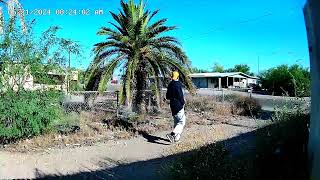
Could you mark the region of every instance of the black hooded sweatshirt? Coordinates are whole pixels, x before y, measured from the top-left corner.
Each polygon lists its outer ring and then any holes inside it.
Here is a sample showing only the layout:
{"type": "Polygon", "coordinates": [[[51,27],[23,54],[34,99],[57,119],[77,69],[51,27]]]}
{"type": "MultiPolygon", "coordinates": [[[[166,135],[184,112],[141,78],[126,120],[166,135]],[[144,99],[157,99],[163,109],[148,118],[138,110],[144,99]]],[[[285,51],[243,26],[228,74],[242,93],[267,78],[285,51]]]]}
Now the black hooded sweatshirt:
{"type": "Polygon", "coordinates": [[[180,81],[174,81],[174,80],[170,82],[168,86],[166,95],[166,99],[170,100],[170,106],[172,113],[173,116],[177,114],[183,107],[185,103],[184,98],[183,92],[182,89],[182,85],[180,81]]]}

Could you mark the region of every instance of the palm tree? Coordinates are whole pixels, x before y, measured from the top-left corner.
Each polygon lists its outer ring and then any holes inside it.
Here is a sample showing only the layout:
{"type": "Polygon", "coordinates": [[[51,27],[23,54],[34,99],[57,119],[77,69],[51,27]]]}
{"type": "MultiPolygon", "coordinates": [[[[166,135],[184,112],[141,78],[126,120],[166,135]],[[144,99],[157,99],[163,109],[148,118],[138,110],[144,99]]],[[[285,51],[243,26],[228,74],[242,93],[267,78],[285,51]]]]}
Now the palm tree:
{"type": "MultiPolygon", "coordinates": [[[[19,1],[17,0],[8,0],[5,2],[4,0],[0,0],[0,4],[4,4],[7,6],[8,12],[10,19],[10,24],[12,24],[14,19],[15,19],[16,15],[18,15],[20,20],[20,22],[23,32],[27,31],[26,30],[26,26],[24,17],[24,13],[23,8],[19,1]]],[[[4,17],[2,7],[0,7],[0,34],[2,34],[4,30],[4,17]]]]}
{"type": "Polygon", "coordinates": [[[110,22],[112,27],[102,27],[96,34],[106,36],[106,41],[95,44],[94,47],[95,58],[88,69],[88,80],[86,84],[92,83],[100,72],[99,91],[103,91],[107,89],[107,84],[116,68],[120,66],[124,68],[124,76],[120,99],[122,104],[132,108],[134,112],[143,113],[145,110],[145,92],[147,80],[151,77],[155,77],[155,85],[158,90],[156,94],[159,103],[160,76],[164,77],[173,69],[180,71],[180,79],[188,90],[193,90],[192,82],[188,75],[190,63],[186,55],[181,48],[181,45],[176,38],[164,34],[177,28],[174,26],[165,26],[167,19],[161,19],[152,23],[150,23],[159,10],[152,12],[145,9],[145,5],[142,0],[137,6],[133,0],[129,0],[128,3],[121,0],[121,9],[118,14],[110,12],[115,22],[110,22]]]}

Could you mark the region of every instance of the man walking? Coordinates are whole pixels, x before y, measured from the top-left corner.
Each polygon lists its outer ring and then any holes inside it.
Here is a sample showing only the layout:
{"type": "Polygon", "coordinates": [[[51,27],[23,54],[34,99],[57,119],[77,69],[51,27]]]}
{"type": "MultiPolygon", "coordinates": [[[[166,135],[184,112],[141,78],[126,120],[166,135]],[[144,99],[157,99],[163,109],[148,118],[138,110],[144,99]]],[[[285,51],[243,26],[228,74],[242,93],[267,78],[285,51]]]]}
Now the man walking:
{"type": "Polygon", "coordinates": [[[178,71],[173,71],[171,74],[171,81],[168,86],[166,95],[166,99],[170,100],[170,106],[172,114],[174,121],[174,130],[169,134],[167,134],[167,138],[169,139],[171,143],[179,141],[184,127],[185,126],[186,118],[184,110],[185,101],[182,89],[182,85],[180,81],[179,80],[179,75],[178,71]]]}

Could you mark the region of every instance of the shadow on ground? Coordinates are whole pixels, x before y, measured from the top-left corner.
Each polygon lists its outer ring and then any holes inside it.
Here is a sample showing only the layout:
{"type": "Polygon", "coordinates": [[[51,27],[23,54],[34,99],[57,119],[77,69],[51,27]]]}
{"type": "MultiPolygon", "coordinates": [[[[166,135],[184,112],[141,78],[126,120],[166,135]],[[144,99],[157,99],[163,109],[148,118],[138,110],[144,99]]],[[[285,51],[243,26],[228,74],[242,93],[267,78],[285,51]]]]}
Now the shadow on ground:
{"type": "MultiPolygon", "coordinates": [[[[245,172],[239,172],[241,176],[222,179],[271,179],[275,180],[292,179],[305,179],[307,176],[306,162],[307,156],[302,146],[306,146],[306,131],[302,131],[297,127],[301,127],[301,124],[293,125],[287,122],[281,126],[273,124],[251,132],[242,134],[238,136],[216,143],[225,147],[229,154],[228,156],[233,158],[232,162],[239,161],[239,157],[243,158],[243,154],[249,154],[252,159],[249,163],[244,165],[252,168],[245,172]],[[283,128],[292,130],[285,133],[283,128]],[[289,137],[286,136],[287,133],[293,133],[289,137]],[[240,177],[247,177],[245,178],[238,178],[240,177]]],[[[111,179],[120,180],[124,179],[137,180],[149,179],[153,180],[160,179],[172,179],[172,174],[168,173],[167,167],[177,160],[191,159],[191,163],[193,162],[192,157],[206,149],[211,149],[209,145],[196,150],[155,159],[144,161],[129,163],[116,163],[111,160],[101,160],[113,164],[113,168],[107,165],[101,165],[101,170],[95,171],[81,172],[68,175],[57,174],[49,175],[44,173],[37,169],[35,171],[37,179],[111,179]]],[[[213,162],[209,160],[210,169],[202,172],[209,172],[222,171],[217,174],[224,176],[230,172],[224,172],[223,163],[217,162],[213,162]],[[214,168],[219,167],[218,170],[214,168]]],[[[197,177],[202,176],[200,168],[200,173],[194,170],[194,164],[187,168],[187,179],[192,179],[194,174],[198,173],[197,177]]],[[[141,134],[153,144],[158,138],[147,134],[141,134]]],[[[211,174],[199,178],[201,179],[212,179],[211,174]]],[[[186,179],[183,177],[177,177],[175,173],[175,179],[186,179]]],[[[248,163],[248,158],[245,159],[248,163]]]]}
{"type": "Polygon", "coordinates": [[[167,139],[162,138],[160,137],[151,135],[143,131],[139,131],[139,134],[142,135],[143,139],[144,138],[150,143],[165,145],[170,145],[170,141],[167,139]],[[168,143],[163,143],[158,141],[163,141],[168,143]]]}
{"type": "MultiPolygon", "coordinates": [[[[161,158],[154,159],[146,161],[135,162],[126,164],[120,164],[110,168],[106,168],[101,170],[95,171],[81,172],[69,175],[63,175],[58,173],[53,175],[49,175],[42,172],[38,169],[35,170],[35,172],[37,179],[64,179],[68,180],[75,179],[110,179],[121,180],[125,179],[136,180],[148,179],[152,180],[159,179],[170,179],[163,171],[165,167],[171,164],[175,159],[187,156],[192,153],[192,151],[188,152],[172,155],[161,158]]],[[[230,148],[230,151],[236,154],[240,153],[239,150],[240,146],[244,146],[248,148],[253,149],[252,143],[252,139],[254,136],[254,132],[246,133],[236,137],[220,142],[224,144],[228,148],[230,148]]],[[[158,138],[150,135],[142,134],[144,137],[154,143],[158,138]]],[[[107,161],[111,164],[116,164],[109,159],[107,160],[102,160],[103,164],[109,164],[105,162],[107,161]]]]}

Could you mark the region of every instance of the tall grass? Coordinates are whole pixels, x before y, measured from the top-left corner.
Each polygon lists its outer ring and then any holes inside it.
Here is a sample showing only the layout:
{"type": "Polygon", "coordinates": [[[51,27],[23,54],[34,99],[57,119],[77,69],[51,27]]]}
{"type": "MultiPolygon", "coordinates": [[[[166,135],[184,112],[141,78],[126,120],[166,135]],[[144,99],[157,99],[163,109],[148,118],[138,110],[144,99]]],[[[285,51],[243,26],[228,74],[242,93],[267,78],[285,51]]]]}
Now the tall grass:
{"type": "Polygon", "coordinates": [[[224,145],[229,140],[208,145],[192,151],[189,154],[177,159],[168,169],[172,179],[197,179],[250,180],[280,180],[299,179],[303,180],[308,179],[307,162],[307,156],[306,147],[308,139],[308,127],[310,115],[306,112],[302,111],[301,107],[297,107],[294,111],[283,108],[276,110],[273,118],[274,122],[253,132],[255,138],[251,143],[256,148],[253,150],[244,151],[239,154],[233,155],[228,151],[224,145]]]}

